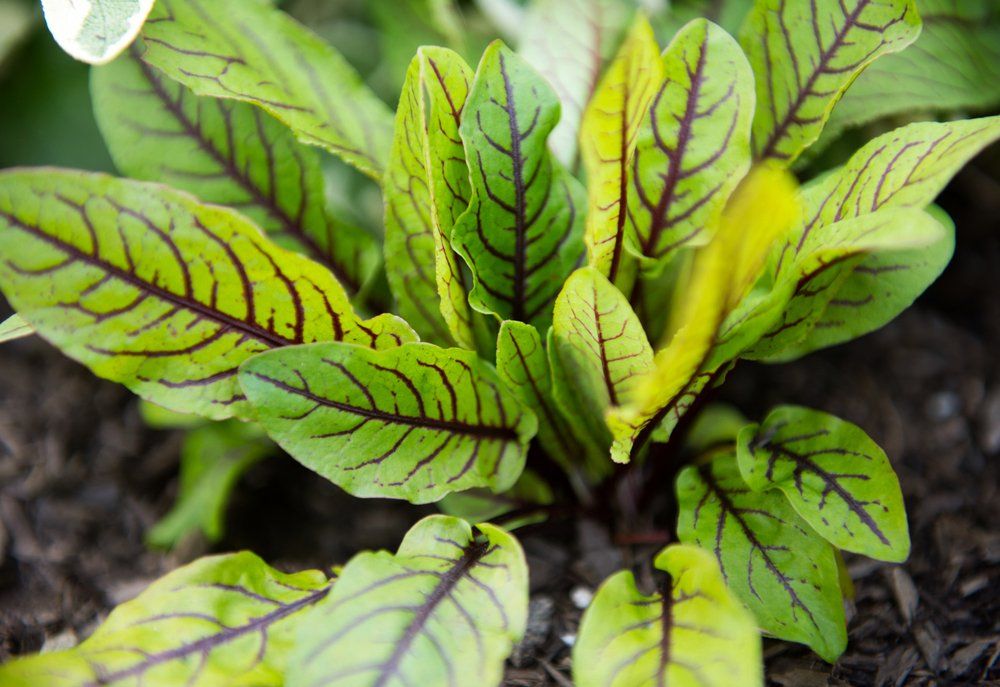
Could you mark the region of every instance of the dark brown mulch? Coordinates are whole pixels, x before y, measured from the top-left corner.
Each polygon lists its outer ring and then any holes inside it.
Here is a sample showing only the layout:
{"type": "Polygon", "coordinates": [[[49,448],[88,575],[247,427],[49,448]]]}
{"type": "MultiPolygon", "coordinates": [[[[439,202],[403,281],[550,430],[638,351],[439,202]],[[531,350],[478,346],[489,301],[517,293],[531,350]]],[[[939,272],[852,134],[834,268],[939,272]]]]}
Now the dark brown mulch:
{"type": "MultiPolygon", "coordinates": [[[[944,685],[1000,685],[1000,400],[1000,227],[1000,185],[974,168],[964,174],[944,202],[959,222],[959,251],[947,274],[915,308],[878,334],[780,368],[748,365],[734,372],[725,395],[754,417],[776,403],[799,403],[833,412],[866,428],[895,460],[909,508],[913,553],[906,565],[894,566],[852,557],[848,561],[858,591],[851,609],[849,650],[832,669],[802,647],[769,640],[765,646],[770,684],[782,687],[944,685]]],[[[113,605],[129,597],[157,575],[206,550],[196,545],[168,556],[147,551],[142,533],[169,507],[180,435],[145,429],[133,399],[122,389],[94,378],[41,343],[29,340],[0,348],[0,660],[49,645],[65,646],[86,635],[113,605]]],[[[285,458],[260,463],[244,480],[230,512],[230,533],[218,549],[251,548],[284,569],[340,563],[360,548],[393,548],[408,525],[424,511],[384,501],[356,501],[285,458]]],[[[511,659],[508,686],[567,685],[569,648],[583,604],[602,578],[644,551],[617,547],[600,524],[588,521],[538,529],[523,540],[533,571],[529,636],[511,659]]]]}

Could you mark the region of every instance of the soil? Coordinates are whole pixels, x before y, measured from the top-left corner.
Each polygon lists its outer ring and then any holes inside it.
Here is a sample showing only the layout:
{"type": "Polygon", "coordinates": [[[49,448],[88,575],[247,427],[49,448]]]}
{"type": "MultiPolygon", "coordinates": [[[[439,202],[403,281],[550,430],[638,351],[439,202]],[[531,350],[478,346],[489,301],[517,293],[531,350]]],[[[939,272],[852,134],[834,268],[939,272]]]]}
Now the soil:
{"type": "MultiPolygon", "coordinates": [[[[732,374],[723,396],[755,418],[777,403],[798,403],[835,413],[864,427],[892,456],[908,504],[913,554],[899,567],[850,556],[847,561],[857,592],[849,607],[849,648],[833,667],[798,645],[766,640],[769,685],[784,687],[849,686],[1000,685],[1000,406],[1000,225],[1000,178],[997,152],[964,171],[941,200],[959,224],[957,256],[943,278],[908,312],[879,333],[785,366],[743,365],[732,374]]],[[[360,548],[393,548],[413,520],[430,511],[381,500],[356,501],[284,456],[259,463],[242,481],[229,512],[227,537],[213,548],[196,541],[169,555],[148,550],[143,534],[169,507],[175,490],[179,433],[148,430],[141,422],[134,399],[120,387],[97,379],[35,338],[4,346],[0,359],[0,662],[16,654],[71,645],[88,634],[113,606],[133,596],[155,577],[209,550],[253,549],[280,568],[291,570],[342,562],[360,548]]],[[[663,545],[626,545],[594,521],[537,526],[521,534],[533,575],[529,634],[509,662],[507,686],[569,685],[569,653],[583,604],[605,575],[663,545]]]]}

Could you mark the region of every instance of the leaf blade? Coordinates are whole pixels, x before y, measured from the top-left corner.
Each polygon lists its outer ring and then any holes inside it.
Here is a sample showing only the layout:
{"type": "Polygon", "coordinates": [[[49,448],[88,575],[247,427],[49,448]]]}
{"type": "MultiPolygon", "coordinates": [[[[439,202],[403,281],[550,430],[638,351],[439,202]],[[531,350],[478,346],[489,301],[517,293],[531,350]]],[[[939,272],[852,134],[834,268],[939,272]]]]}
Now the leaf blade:
{"type": "Polygon", "coordinates": [[[142,34],[146,48],[141,58],[200,95],[243,100],[259,106],[291,128],[303,143],[322,147],[379,181],[387,160],[392,136],[392,116],[388,108],[365,86],[356,72],[335,50],[266,0],[159,0],[142,34]]]}
{"type": "Polygon", "coordinates": [[[335,343],[290,348],[255,357],[242,365],[239,380],[266,432],[298,460],[354,495],[404,498],[416,503],[434,502],[450,492],[485,486],[498,491],[512,486],[523,468],[527,443],[536,431],[536,418],[503,390],[496,374],[470,351],[438,348],[428,344],[412,344],[380,352],[335,343]]]}
{"type": "Polygon", "coordinates": [[[494,42],[483,55],[462,119],[461,132],[471,170],[473,195],[470,207],[454,228],[452,241],[472,271],[475,284],[468,297],[475,310],[536,325],[542,332],[549,326],[551,301],[583,252],[582,240],[583,216],[577,209],[584,206],[583,191],[579,183],[553,160],[544,142],[558,118],[559,106],[552,91],[527,64],[499,42],[494,42]]]}
{"type": "Polygon", "coordinates": [[[760,426],[748,424],[740,433],[737,443],[738,465],[745,481],[754,490],[779,489],[803,519],[818,533],[838,548],[893,562],[901,562],[908,557],[910,544],[902,495],[898,481],[884,452],[858,427],[826,413],[795,406],[782,406],[771,411],[760,426]]]}
{"type": "Polygon", "coordinates": [[[161,578],[133,600],[118,606],[90,638],[74,649],[50,654],[43,654],[0,666],[0,685],[44,684],[71,687],[139,681],[149,684],[173,684],[179,681],[194,687],[209,687],[238,680],[251,684],[279,687],[293,642],[294,630],[304,612],[328,596],[332,584],[319,570],[287,575],[274,570],[254,555],[246,552],[200,559],[161,578]]]}
{"type": "Polygon", "coordinates": [[[288,674],[288,687],[333,687],[341,685],[384,685],[392,682],[460,685],[465,676],[475,675],[487,685],[501,681],[504,659],[524,632],[527,613],[527,570],[520,547],[511,535],[491,525],[476,526],[483,538],[477,541],[469,524],[454,517],[429,516],[412,527],[395,555],[384,552],[359,554],[344,567],[333,594],[313,612],[299,630],[299,645],[288,674]]]}
{"type": "Polygon", "coordinates": [[[42,0],[42,7],[48,28],[59,45],[75,59],[91,64],[104,64],[112,60],[125,49],[138,35],[154,4],[154,0],[127,0],[123,2],[112,2],[108,0],[96,0],[80,5],[68,0],[42,0]]]}
{"type": "Polygon", "coordinates": [[[759,160],[771,159],[790,166],[800,153],[817,139],[834,105],[853,80],[867,65],[880,56],[901,50],[914,41],[920,33],[920,20],[913,0],[894,0],[879,4],[871,0],[846,0],[840,3],[786,2],[779,0],[757,0],[739,35],[757,75],[756,93],[759,104],[754,120],[753,132],[755,157],[759,160]]]}
{"type": "Polygon", "coordinates": [[[735,684],[751,687],[764,685],[760,641],[754,619],[728,591],[717,564],[710,553],[694,546],[674,545],[660,552],[655,561],[656,567],[669,575],[668,582],[650,596],[640,592],[630,571],[620,571],[604,582],[584,615],[573,653],[574,680],[579,687],[649,687],[666,684],[696,684],[702,687],[719,687],[735,684]]]}
{"type": "Polygon", "coordinates": [[[18,314],[14,314],[2,322],[0,322],[0,344],[5,343],[30,336],[35,333],[31,325],[18,314]]]}

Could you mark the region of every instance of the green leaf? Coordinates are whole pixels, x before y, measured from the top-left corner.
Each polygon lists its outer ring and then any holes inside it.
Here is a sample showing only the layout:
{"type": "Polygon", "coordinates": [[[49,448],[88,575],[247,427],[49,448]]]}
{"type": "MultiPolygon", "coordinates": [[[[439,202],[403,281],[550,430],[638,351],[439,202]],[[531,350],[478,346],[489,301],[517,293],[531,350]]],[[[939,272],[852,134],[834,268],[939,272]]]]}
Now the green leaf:
{"type": "Polygon", "coordinates": [[[528,6],[519,28],[518,52],[554,89],[561,105],[561,118],[551,134],[549,145],[562,164],[572,168],[577,158],[578,137],[582,116],[596,88],[606,61],[612,57],[634,8],[634,0],[533,0],[528,6]]]}
{"type": "Polygon", "coordinates": [[[364,345],[389,346],[414,338],[411,330],[398,319],[385,315],[366,322],[356,317],[343,290],[329,272],[308,259],[271,245],[254,225],[230,209],[200,204],[190,195],[153,184],[115,179],[104,175],[50,169],[5,171],[0,178],[0,287],[16,310],[46,339],[102,377],[125,384],[142,397],[179,412],[199,414],[209,418],[248,417],[249,409],[235,379],[238,365],[256,353],[285,345],[328,340],[344,340],[364,345]]]}
{"type": "Polygon", "coordinates": [[[273,448],[262,436],[260,429],[254,425],[231,420],[224,423],[213,423],[191,430],[185,437],[181,452],[180,481],[179,490],[173,508],[148,531],[147,542],[152,546],[169,549],[178,545],[188,536],[200,531],[208,542],[217,542],[224,534],[226,508],[238,480],[255,464],[272,452],[273,448]]]}
{"type": "Polygon", "coordinates": [[[707,230],[717,218],[732,191],[750,167],[750,127],[753,114],[753,75],[738,43],[722,29],[705,20],[695,20],[681,29],[664,52],[663,61],[665,77],[640,128],[630,169],[626,212],[628,248],[655,274],[681,247],[705,244],[709,237],[707,230]]]}
{"type": "Polygon", "coordinates": [[[139,33],[154,4],[154,0],[90,0],[81,3],[70,0],[42,0],[42,6],[48,27],[56,41],[66,52],[76,59],[92,64],[103,64],[112,60],[130,45],[139,33]]]}
{"type": "Polygon", "coordinates": [[[421,48],[409,67],[396,117],[395,139],[384,184],[386,237],[385,242],[386,272],[401,313],[430,342],[442,344],[455,342],[467,348],[475,348],[474,324],[468,304],[464,276],[451,249],[449,237],[457,219],[468,206],[469,175],[459,134],[460,117],[473,75],[472,71],[456,53],[442,48],[421,48]]]}
{"type": "Polygon", "coordinates": [[[478,536],[469,524],[455,517],[431,516],[414,525],[394,555],[387,552],[359,554],[345,566],[332,594],[298,627],[298,644],[288,671],[287,687],[324,687],[393,685],[461,685],[473,680],[484,685],[499,685],[503,675],[503,662],[525,631],[528,602],[527,568],[520,546],[511,535],[491,525],[477,525],[478,536]]]}
{"type": "Polygon", "coordinates": [[[552,330],[554,349],[566,374],[573,380],[574,393],[579,395],[586,412],[586,421],[600,425],[609,407],[629,404],[639,378],[653,369],[653,352],[641,325],[625,296],[594,268],[586,267],[573,272],[556,300],[552,330]]]}
{"type": "Polygon", "coordinates": [[[523,469],[527,445],[537,429],[534,416],[504,390],[495,372],[472,352],[459,349],[441,349],[429,344],[409,344],[394,350],[376,351],[336,343],[290,348],[255,357],[241,367],[240,380],[262,426],[284,448],[298,460],[356,496],[404,498],[416,503],[434,502],[448,493],[481,486],[500,492],[512,486],[523,469]]]}
{"type": "Polygon", "coordinates": [[[142,34],[146,49],[141,58],[200,95],[247,101],[262,108],[291,128],[302,142],[324,148],[380,182],[388,158],[392,135],[392,113],[364,84],[359,76],[337,51],[266,0],[159,0],[142,34]]]}
{"type": "Polygon", "coordinates": [[[921,23],[913,0],[844,0],[837,2],[757,0],[739,35],[756,75],[757,108],[753,124],[754,151],[757,159],[773,159],[789,166],[800,153],[817,140],[838,99],[862,70],[880,56],[900,51],[915,40],[920,32],[921,23]]]}
{"type": "Polygon", "coordinates": [[[729,588],[754,613],[762,630],[778,638],[807,644],[826,661],[833,662],[846,647],[846,627],[834,550],[827,542],[813,532],[780,492],[755,492],[742,480],[732,450],[725,450],[708,464],[688,467],[677,478],[677,493],[679,513],[678,534],[681,542],[699,545],[715,554],[729,588]]]}
{"type": "Polygon", "coordinates": [[[482,489],[476,489],[450,494],[439,502],[439,506],[444,514],[461,518],[471,524],[486,522],[515,511],[526,511],[522,516],[505,520],[503,524],[505,529],[512,530],[530,524],[544,521],[546,517],[543,511],[544,507],[553,503],[554,499],[551,489],[547,483],[531,470],[526,469],[512,488],[499,494],[482,489]]]}
{"type": "MultiPolygon", "coordinates": [[[[21,44],[33,31],[35,22],[34,10],[31,6],[16,0],[4,0],[0,5],[0,74],[4,73],[7,62],[16,54],[17,49],[21,44]]],[[[23,105],[17,109],[23,117],[24,110],[23,105]]]]}
{"type": "Polygon", "coordinates": [[[648,595],[640,591],[631,571],[620,571],[603,583],[582,619],[578,638],[573,650],[573,675],[577,687],[654,687],[661,685],[700,687],[754,687],[764,685],[760,638],[753,618],[727,589],[717,563],[709,553],[693,546],[674,545],[664,549],[656,558],[654,566],[668,574],[661,588],[648,595]]]}
{"type": "MultiPolygon", "coordinates": [[[[513,321],[506,321],[501,324],[496,353],[496,366],[499,377],[517,398],[534,413],[538,420],[538,438],[541,445],[550,456],[559,462],[570,475],[575,475],[582,466],[596,478],[606,471],[606,452],[589,440],[589,435],[561,412],[554,398],[554,385],[547,354],[538,331],[530,325],[513,321]]],[[[577,423],[583,418],[576,415],[577,423]]]]}
{"type": "Polygon", "coordinates": [[[585,205],[582,186],[553,160],[545,143],[559,116],[559,104],[550,87],[524,61],[499,42],[492,43],[483,56],[462,117],[461,133],[470,167],[473,193],[470,207],[455,227],[452,237],[455,247],[472,269],[474,282],[469,301],[477,311],[496,314],[500,318],[527,322],[544,331],[551,321],[551,302],[582,255],[583,209],[585,205]]]}
{"type": "Polygon", "coordinates": [[[626,220],[627,180],[639,129],[657,89],[663,81],[663,62],[659,57],[659,48],[648,20],[640,13],[615,59],[608,69],[584,114],[581,127],[581,154],[588,181],[588,210],[585,234],[589,263],[616,284],[629,276],[629,270],[622,265],[628,260],[624,250],[626,220]]]}
{"type": "Polygon", "coordinates": [[[35,333],[31,325],[27,322],[19,314],[15,314],[0,323],[0,344],[27,337],[35,333]]]}
{"type": "Polygon", "coordinates": [[[14,661],[0,667],[0,686],[88,687],[95,685],[187,685],[191,687],[217,687],[221,685],[253,685],[263,687],[282,687],[283,675],[294,641],[294,631],[307,611],[330,593],[331,583],[321,571],[308,571],[290,575],[275,571],[254,555],[247,552],[201,559],[161,578],[133,600],[117,607],[91,636],[76,648],[14,661]]]}
{"type": "Polygon", "coordinates": [[[706,18],[718,24],[728,32],[735,35],[742,24],[744,19],[754,3],[754,0],[672,0],[668,3],[646,3],[657,9],[653,18],[659,36],[672,36],[686,23],[696,18],[706,18]]]}
{"type": "Polygon", "coordinates": [[[898,480],[884,452],[858,427],[828,414],[796,406],[782,406],[771,411],[761,425],[748,425],[741,430],[737,443],[739,468],[747,484],[755,490],[779,489],[803,519],[822,536],[838,548],[886,561],[903,562],[909,554],[910,544],[903,499],[898,480]]]}
{"type": "Polygon", "coordinates": [[[837,221],[870,213],[888,207],[910,207],[923,208],[931,203],[956,173],[973,157],[1000,137],[1000,116],[939,123],[929,122],[910,124],[875,138],[855,153],[845,165],[809,187],[803,194],[806,221],[798,235],[797,248],[806,245],[812,234],[837,221]]]}
{"type": "Polygon", "coordinates": [[[919,39],[905,50],[878,60],[861,74],[834,109],[827,128],[836,132],[889,116],[910,115],[915,112],[943,112],[961,110],[985,111],[1000,105],[1000,12],[992,0],[916,0],[923,26],[919,39]]]}
{"type": "Polygon", "coordinates": [[[947,227],[934,216],[917,209],[896,207],[837,222],[818,231],[796,254],[793,243],[788,246],[778,266],[777,282],[767,299],[750,311],[734,314],[733,330],[726,328],[721,338],[724,347],[736,339],[761,339],[742,354],[745,358],[775,361],[795,358],[813,350],[854,338],[884,325],[910,305],[942,271],[951,257],[954,238],[953,227],[945,216],[947,227]]]}
{"type": "Polygon", "coordinates": [[[170,410],[149,401],[140,400],[138,405],[139,413],[144,423],[152,429],[192,429],[204,426],[212,422],[200,416],[170,410]]]}
{"type": "Polygon", "coordinates": [[[297,142],[290,130],[252,106],[239,102],[196,96],[135,56],[142,51],[138,45],[111,64],[91,71],[91,87],[96,118],[117,169],[131,178],[162,182],[197,195],[202,200],[238,209],[284,247],[304,253],[329,268],[351,294],[357,293],[377,267],[377,247],[368,232],[329,217],[325,208],[324,183],[318,152],[297,142]]]}

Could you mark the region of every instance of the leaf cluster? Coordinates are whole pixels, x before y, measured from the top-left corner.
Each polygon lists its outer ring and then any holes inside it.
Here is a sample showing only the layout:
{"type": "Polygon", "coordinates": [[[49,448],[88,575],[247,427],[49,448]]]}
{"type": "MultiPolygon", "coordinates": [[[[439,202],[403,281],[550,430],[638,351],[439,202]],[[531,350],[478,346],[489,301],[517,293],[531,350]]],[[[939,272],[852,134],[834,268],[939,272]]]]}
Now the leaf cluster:
{"type": "MultiPolygon", "coordinates": [[[[791,171],[825,130],[861,122],[855,108],[884,76],[910,70],[922,24],[914,0],[766,1],[723,3],[722,26],[702,17],[678,23],[691,2],[651,18],[628,3],[592,0],[479,3],[517,35],[518,49],[491,42],[474,69],[455,49],[422,46],[409,63],[395,114],[375,95],[339,52],[266,0],[158,0],[132,47],[92,73],[95,114],[122,179],[70,170],[16,169],[0,172],[0,288],[19,314],[0,327],[0,342],[35,332],[99,375],[131,388],[163,423],[193,415],[178,506],[151,534],[151,542],[169,546],[195,528],[217,539],[226,497],[241,473],[272,450],[265,435],[295,459],[353,495],[439,504],[444,513],[416,523],[395,554],[362,552],[336,573],[278,573],[250,554],[203,559],[164,578],[113,613],[95,634],[74,650],[19,661],[0,669],[0,684],[461,685],[472,675],[495,685],[527,622],[527,567],[511,529],[567,514],[605,515],[625,528],[676,511],[675,542],[648,563],[642,583],[627,569],[607,579],[584,616],[572,656],[579,685],[762,685],[760,633],[804,643],[832,662],[847,643],[841,550],[901,562],[910,549],[901,489],[886,455],[860,428],[818,410],[782,405],[754,424],[710,401],[739,360],[780,362],[872,332],[897,316],[942,272],[951,255],[955,227],[932,202],[953,174],[1000,135],[1000,117],[911,123],[878,136],[801,186],[791,171]],[[376,234],[350,220],[328,197],[324,169],[345,163],[378,186],[384,201],[384,227],[376,234]]],[[[427,2],[427,15],[456,35],[449,3],[427,2]]],[[[938,109],[980,104],[957,93],[938,109]]],[[[900,112],[906,99],[901,89],[881,115],[900,112]]]]}

